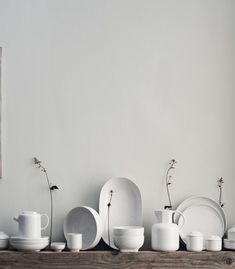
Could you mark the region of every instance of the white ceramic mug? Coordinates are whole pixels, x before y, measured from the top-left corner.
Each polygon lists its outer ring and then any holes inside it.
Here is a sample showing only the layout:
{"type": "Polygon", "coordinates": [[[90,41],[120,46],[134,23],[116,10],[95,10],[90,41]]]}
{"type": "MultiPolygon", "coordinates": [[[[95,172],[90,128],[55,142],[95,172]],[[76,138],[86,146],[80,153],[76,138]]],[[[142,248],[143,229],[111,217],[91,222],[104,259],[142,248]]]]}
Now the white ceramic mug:
{"type": "Polygon", "coordinates": [[[20,237],[29,238],[40,238],[41,236],[41,230],[45,230],[49,223],[49,218],[47,214],[38,214],[37,212],[29,211],[23,211],[19,216],[15,216],[13,219],[18,222],[18,234],[20,237]],[[46,223],[47,224],[42,227],[41,226],[41,220],[42,216],[45,216],[47,221],[46,223]]]}
{"type": "Polygon", "coordinates": [[[75,252],[79,252],[81,250],[82,246],[82,234],[80,233],[68,233],[67,236],[67,247],[71,250],[69,251],[75,252]]]}

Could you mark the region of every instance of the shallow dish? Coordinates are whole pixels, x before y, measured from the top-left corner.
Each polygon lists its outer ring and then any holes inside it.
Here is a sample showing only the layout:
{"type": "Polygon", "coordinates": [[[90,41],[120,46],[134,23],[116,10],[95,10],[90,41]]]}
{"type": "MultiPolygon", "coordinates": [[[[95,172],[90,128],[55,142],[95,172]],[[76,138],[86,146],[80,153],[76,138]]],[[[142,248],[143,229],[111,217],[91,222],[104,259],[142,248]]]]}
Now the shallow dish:
{"type": "Polygon", "coordinates": [[[41,250],[45,248],[49,245],[49,242],[45,242],[30,244],[23,243],[11,241],[11,238],[10,241],[10,245],[14,248],[20,251],[29,251],[36,252],[41,250]]]}
{"type": "Polygon", "coordinates": [[[130,226],[142,226],[142,205],[141,194],[139,189],[136,184],[129,179],[121,177],[113,178],[106,182],[102,189],[100,193],[99,206],[99,211],[102,221],[104,225],[104,229],[102,237],[105,243],[115,249],[118,248],[114,245],[113,238],[113,234],[112,232],[114,227],[123,226],[123,225],[130,226]],[[112,204],[109,207],[108,204],[112,204]]]}
{"type": "Polygon", "coordinates": [[[50,246],[50,248],[56,252],[60,252],[64,249],[66,244],[63,242],[52,242],[50,246]]]}
{"type": "Polygon", "coordinates": [[[100,217],[98,213],[92,208],[84,206],[80,206],[82,207],[77,207],[71,210],[67,215],[64,224],[64,234],[66,238],[66,240],[68,239],[67,234],[70,233],[78,233],[82,234],[82,246],[81,250],[84,250],[94,248],[99,242],[102,236],[103,228],[102,222],[100,217]]]}

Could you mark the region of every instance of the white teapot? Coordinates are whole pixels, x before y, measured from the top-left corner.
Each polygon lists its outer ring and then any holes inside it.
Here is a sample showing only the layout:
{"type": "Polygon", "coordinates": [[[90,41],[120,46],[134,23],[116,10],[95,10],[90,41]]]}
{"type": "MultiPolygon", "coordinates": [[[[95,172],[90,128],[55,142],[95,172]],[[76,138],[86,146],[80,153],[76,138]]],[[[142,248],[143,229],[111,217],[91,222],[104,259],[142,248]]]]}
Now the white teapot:
{"type": "Polygon", "coordinates": [[[49,223],[49,218],[47,214],[38,214],[37,212],[31,211],[23,211],[19,216],[15,216],[13,219],[18,222],[18,227],[19,235],[20,237],[29,238],[40,238],[41,236],[41,230],[45,230],[49,223]],[[42,227],[41,226],[41,217],[44,216],[45,216],[47,220],[46,225],[42,227]]]}
{"type": "Polygon", "coordinates": [[[179,249],[179,232],[180,228],[177,224],[173,223],[173,214],[177,212],[177,213],[181,215],[183,219],[183,225],[184,223],[184,217],[180,212],[167,209],[163,210],[155,211],[155,214],[158,220],[158,223],[154,224],[152,227],[151,241],[151,245],[153,250],[164,251],[175,251],[179,249]]]}

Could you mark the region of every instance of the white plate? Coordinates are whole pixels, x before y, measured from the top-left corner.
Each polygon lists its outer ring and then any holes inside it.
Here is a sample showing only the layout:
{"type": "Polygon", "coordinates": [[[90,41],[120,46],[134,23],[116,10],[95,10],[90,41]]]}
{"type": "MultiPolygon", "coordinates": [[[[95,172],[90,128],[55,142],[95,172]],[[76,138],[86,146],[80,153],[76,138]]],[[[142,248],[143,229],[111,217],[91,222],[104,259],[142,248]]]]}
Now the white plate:
{"type": "Polygon", "coordinates": [[[100,194],[99,205],[99,210],[100,216],[104,225],[104,229],[102,237],[106,244],[111,246],[112,248],[117,249],[114,244],[113,239],[113,227],[124,226],[142,226],[142,205],[141,194],[137,185],[133,183],[130,179],[119,177],[113,178],[106,182],[102,189],[100,194]],[[113,192],[110,209],[109,210],[110,213],[108,215],[108,205],[110,201],[111,195],[111,190],[113,192]]]}
{"type": "MultiPolygon", "coordinates": [[[[186,235],[193,231],[198,231],[202,233],[205,239],[212,235],[217,235],[223,237],[226,230],[226,219],[225,214],[223,210],[218,203],[211,199],[205,197],[195,196],[196,197],[191,197],[182,202],[176,210],[182,213],[185,219],[185,222],[183,226],[180,231],[180,235],[182,240],[186,243],[186,235]]],[[[181,225],[183,221],[182,217],[176,214],[175,215],[175,222],[181,225]]]]}
{"type": "Polygon", "coordinates": [[[90,249],[95,247],[99,242],[102,236],[103,227],[101,219],[98,213],[92,208],[84,206],[80,206],[82,207],[77,207],[71,210],[67,215],[64,224],[64,234],[67,240],[67,234],[70,233],[81,233],[82,235],[82,250],[90,249]]]}

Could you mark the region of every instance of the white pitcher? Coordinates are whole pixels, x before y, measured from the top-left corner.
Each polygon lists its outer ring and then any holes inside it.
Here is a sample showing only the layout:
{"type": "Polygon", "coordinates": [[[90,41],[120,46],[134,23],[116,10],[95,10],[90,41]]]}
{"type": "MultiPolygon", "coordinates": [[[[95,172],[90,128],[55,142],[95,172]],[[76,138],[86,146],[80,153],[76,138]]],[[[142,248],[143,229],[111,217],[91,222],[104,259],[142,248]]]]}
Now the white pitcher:
{"type": "Polygon", "coordinates": [[[29,238],[40,238],[41,236],[41,230],[45,230],[49,223],[49,218],[47,214],[38,214],[37,212],[31,211],[23,211],[19,216],[15,216],[13,219],[18,222],[18,234],[20,237],[29,238]],[[41,226],[41,220],[42,216],[45,216],[47,220],[46,225],[42,227],[41,226]]]}
{"type": "Polygon", "coordinates": [[[180,212],[167,209],[163,210],[155,211],[155,214],[158,220],[158,223],[154,224],[152,227],[151,241],[151,245],[153,250],[164,251],[175,251],[179,249],[179,232],[180,228],[177,224],[173,223],[173,214],[177,212],[177,213],[181,215],[183,219],[183,225],[184,223],[184,217],[180,212]]]}

